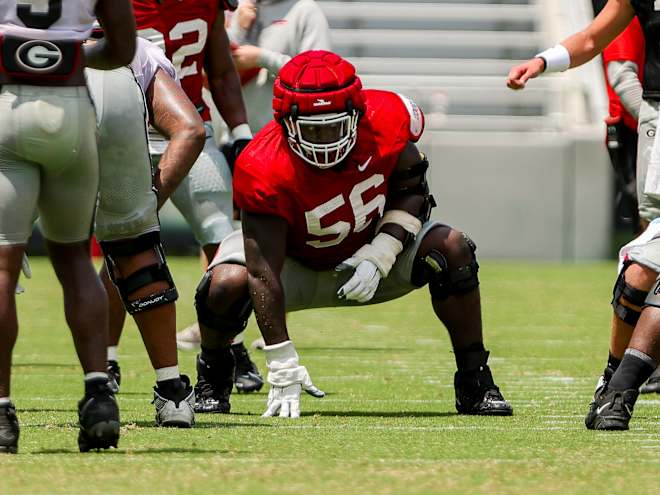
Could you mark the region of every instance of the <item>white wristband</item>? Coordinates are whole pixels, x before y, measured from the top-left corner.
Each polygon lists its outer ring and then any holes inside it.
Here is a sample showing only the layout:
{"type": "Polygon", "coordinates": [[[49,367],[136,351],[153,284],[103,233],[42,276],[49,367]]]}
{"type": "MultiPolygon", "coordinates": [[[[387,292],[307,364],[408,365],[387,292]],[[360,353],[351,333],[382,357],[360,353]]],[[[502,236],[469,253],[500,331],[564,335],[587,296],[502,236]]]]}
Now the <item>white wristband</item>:
{"type": "Polygon", "coordinates": [[[235,127],[231,131],[231,135],[233,140],[244,139],[252,139],[253,136],[250,127],[246,122],[235,127]]]}
{"type": "Polygon", "coordinates": [[[402,242],[387,233],[381,232],[376,235],[370,244],[366,244],[356,251],[353,257],[359,260],[369,260],[377,266],[383,278],[387,277],[395,262],[397,257],[403,250],[403,246],[402,242]]]}
{"type": "Polygon", "coordinates": [[[388,223],[392,223],[398,225],[415,237],[419,233],[422,227],[422,223],[419,219],[408,212],[403,210],[395,210],[387,210],[376,226],[376,232],[379,233],[383,226],[388,223]]]}
{"type": "Polygon", "coordinates": [[[563,45],[558,44],[553,47],[542,52],[536,55],[535,58],[542,58],[545,62],[546,66],[545,71],[546,73],[561,72],[570,68],[571,61],[569,52],[563,45]]]}

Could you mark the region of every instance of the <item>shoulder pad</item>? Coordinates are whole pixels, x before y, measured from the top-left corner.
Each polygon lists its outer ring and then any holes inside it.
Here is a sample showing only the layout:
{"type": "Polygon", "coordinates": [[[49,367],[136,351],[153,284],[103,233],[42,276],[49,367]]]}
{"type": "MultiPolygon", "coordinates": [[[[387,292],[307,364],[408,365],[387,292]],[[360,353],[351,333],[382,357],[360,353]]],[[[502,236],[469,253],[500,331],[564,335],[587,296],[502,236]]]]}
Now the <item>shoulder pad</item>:
{"type": "Polygon", "coordinates": [[[424,128],[425,121],[423,113],[414,101],[408,97],[397,93],[397,95],[403,103],[409,115],[410,123],[409,129],[411,141],[416,142],[421,138],[424,128]]]}

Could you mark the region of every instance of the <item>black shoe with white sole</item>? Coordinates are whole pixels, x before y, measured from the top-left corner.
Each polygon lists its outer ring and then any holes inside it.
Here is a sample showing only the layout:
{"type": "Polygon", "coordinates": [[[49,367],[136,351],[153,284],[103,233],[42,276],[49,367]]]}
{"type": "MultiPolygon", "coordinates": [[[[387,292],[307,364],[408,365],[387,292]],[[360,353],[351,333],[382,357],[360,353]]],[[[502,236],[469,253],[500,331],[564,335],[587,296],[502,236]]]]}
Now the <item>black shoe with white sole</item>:
{"type": "Polygon", "coordinates": [[[623,391],[617,390],[613,390],[605,388],[594,400],[585,419],[585,424],[588,429],[593,430],[628,430],[635,403],[639,394],[638,390],[630,389],[623,391]]]}
{"type": "Polygon", "coordinates": [[[236,365],[234,381],[236,388],[239,393],[249,393],[258,391],[263,387],[264,381],[256,365],[251,359],[247,349],[242,342],[231,346],[231,350],[234,357],[236,365]]]}
{"type": "Polygon", "coordinates": [[[16,414],[15,408],[12,403],[0,406],[0,453],[17,453],[18,449],[18,441],[20,432],[18,420],[16,414]]]}
{"type": "Polygon", "coordinates": [[[79,420],[80,430],[78,440],[79,448],[82,453],[95,449],[107,449],[111,447],[117,447],[119,436],[120,427],[118,406],[113,393],[110,389],[106,379],[98,379],[86,383],[86,389],[85,396],[78,402],[79,420]]]}
{"type": "Polygon", "coordinates": [[[195,405],[194,409],[196,413],[229,413],[231,408],[230,403],[230,398],[234,383],[235,361],[231,350],[228,346],[227,348],[213,352],[213,363],[207,362],[202,358],[201,354],[197,356],[197,382],[194,389],[195,399],[195,405]]]}
{"type": "Polygon", "coordinates": [[[189,428],[193,426],[195,422],[194,408],[195,404],[195,395],[189,379],[186,375],[181,375],[175,387],[158,386],[154,387],[154,399],[152,403],[155,405],[156,413],[156,426],[168,427],[189,428]]]}
{"type": "Polygon", "coordinates": [[[502,395],[499,389],[494,382],[490,368],[486,364],[477,369],[468,371],[456,372],[454,382],[456,401],[456,408],[459,414],[505,416],[510,416],[513,412],[512,408],[502,395]]]}

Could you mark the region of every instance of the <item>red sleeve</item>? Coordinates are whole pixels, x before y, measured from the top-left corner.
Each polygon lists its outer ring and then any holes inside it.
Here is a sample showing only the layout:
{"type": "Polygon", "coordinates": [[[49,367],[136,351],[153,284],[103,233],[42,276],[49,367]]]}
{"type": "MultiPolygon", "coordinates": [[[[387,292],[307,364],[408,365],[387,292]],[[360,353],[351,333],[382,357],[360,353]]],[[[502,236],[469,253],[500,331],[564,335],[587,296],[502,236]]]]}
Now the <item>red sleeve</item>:
{"type": "Polygon", "coordinates": [[[239,208],[252,213],[277,216],[285,219],[289,225],[293,224],[294,215],[291,200],[291,195],[284,190],[278,179],[282,175],[269,173],[268,168],[268,163],[257,158],[250,148],[254,149],[259,143],[253,141],[240,155],[235,165],[233,180],[233,195],[234,201],[239,208]]]}
{"type": "Polygon", "coordinates": [[[637,61],[640,57],[640,51],[644,50],[645,46],[643,31],[637,17],[635,17],[628,27],[603,51],[603,62],[606,64],[613,61],[620,61],[624,60],[637,61]]]}

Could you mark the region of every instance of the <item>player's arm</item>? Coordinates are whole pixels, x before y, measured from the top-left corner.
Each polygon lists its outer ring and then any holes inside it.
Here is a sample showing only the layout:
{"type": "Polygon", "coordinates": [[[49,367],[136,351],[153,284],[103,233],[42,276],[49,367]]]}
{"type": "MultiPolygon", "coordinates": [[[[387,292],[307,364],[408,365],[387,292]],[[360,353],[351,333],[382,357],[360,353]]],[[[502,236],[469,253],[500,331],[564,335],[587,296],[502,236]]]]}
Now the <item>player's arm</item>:
{"type": "Polygon", "coordinates": [[[639,69],[636,63],[630,60],[620,60],[607,63],[606,68],[606,74],[610,85],[620,99],[623,107],[638,121],[641,104],[643,99],[643,89],[642,84],[639,78],[639,69]]]}
{"type": "Polygon", "coordinates": [[[269,393],[265,417],[275,416],[295,418],[300,417],[300,397],[302,390],[317,398],[325,397],[325,393],[314,386],[306,368],[299,363],[299,357],[293,343],[289,338],[286,326],[284,293],[280,276],[286,256],[287,223],[282,217],[255,214],[243,211],[242,223],[248,279],[248,285],[258,326],[266,344],[264,349],[269,372],[267,379],[271,387],[269,393]]]}
{"type": "Polygon", "coordinates": [[[516,67],[512,68],[508,76],[507,83],[508,87],[515,90],[524,88],[527,81],[536,77],[545,72],[558,72],[579,66],[589,61],[603,51],[628,25],[632,20],[635,14],[629,0],[610,0],[593,22],[582,31],[571,36],[554,47],[539,54],[534,58],[516,67]]]}
{"type": "Polygon", "coordinates": [[[429,218],[431,209],[435,204],[429,190],[425,175],[429,165],[428,160],[418,149],[414,143],[409,142],[398,159],[396,168],[388,183],[388,196],[383,216],[377,227],[377,233],[384,233],[400,241],[404,247],[416,236],[421,229],[423,223],[429,218]]]}
{"type": "MultiPolygon", "coordinates": [[[[310,50],[331,50],[330,28],[326,18],[321,9],[316,3],[311,2],[300,6],[300,9],[305,9],[297,17],[296,31],[298,35],[294,48],[296,54],[310,50]]],[[[265,68],[271,73],[277,75],[281,68],[292,58],[288,54],[275,51],[266,47],[249,45],[239,43],[238,47],[233,51],[234,61],[239,70],[248,70],[256,67],[265,68]]],[[[238,24],[243,11],[240,6],[236,13],[239,17],[237,22],[232,21],[232,25],[238,24]]]]}
{"type": "Polygon", "coordinates": [[[187,174],[202,150],[205,142],[205,131],[202,119],[187,96],[177,83],[164,71],[159,69],[147,90],[147,105],[149,109],[150,121],[156,130],[169,140],[169,144],[161,158],[154,182],[157,191],[158,201],[158,209],[162,206],[187,174]]]}
{"type": "Polygon", "coordinates": [[[286,239],[288,226],[286,220],[280,217],[269,215],[260,215],[242,211],[242,222],[249,290],[252,298],[256,320],[267,345],[277,344],[289,340],[286,326],[284,296],[280,275],[284,263],[286,252],[286,239]]]}
{"type": "Polygon", "coordinates": [[[207,45],[205,61],[205,67],[208,79],[209,87],[213,100],[221,115],[231,132],[233,140],[248,140],[253,138],[247,122],[247,115],[242,95],[240,80],[232,58],[229,40],[225,28],[224,12],[220,12],[212,28],[207,45]]]}
{"type": "Polygon", "coordinates": [[[84,46],[85,63],[87,67],[102,70],[111,70],[131,63],[136,49],[136,26],[132,6],[129,0],[99,0],[96,5],[96,15],[104,30],[104,38],[97,43],[84,46]]]}
{"type": "Polygon", "coordinates": [[[429,218],[431,208],[435,206],[425,178],[428,162],[413,143],[409,142],[399,156],[395,170],[388,182],[388,196],[383,216],[378,223],[374,240],[362,247],[350,258],[336,268],[340,271],[349,268],[355,268],[354,275],[338,291],[338,297],[367,303],[374,295],[382,278],[387,278],[398,256],[420,231],[424,222],[429,218]]]}

